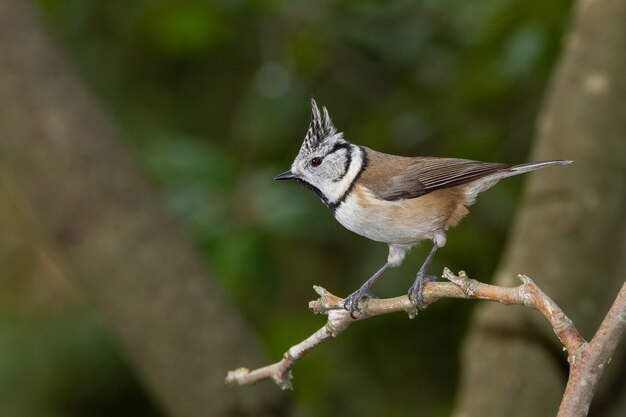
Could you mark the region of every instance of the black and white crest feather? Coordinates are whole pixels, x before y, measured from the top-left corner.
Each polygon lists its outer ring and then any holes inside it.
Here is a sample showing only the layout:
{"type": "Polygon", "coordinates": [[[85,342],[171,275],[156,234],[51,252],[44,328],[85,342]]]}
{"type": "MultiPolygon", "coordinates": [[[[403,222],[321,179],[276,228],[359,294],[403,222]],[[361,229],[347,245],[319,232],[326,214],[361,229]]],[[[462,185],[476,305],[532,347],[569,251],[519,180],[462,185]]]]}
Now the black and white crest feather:
{"type": "Polygon", "coordinates": [[[302,145],[301,151],[305,151],[309,153],[316,149],[325,139],[334,135],[337,133],[336,129],[332,122],[327,109],[324,106],[321,113],[316,102],[312,97],[311,102],[311,120],[309,130],[308,130],[302,145]]]}

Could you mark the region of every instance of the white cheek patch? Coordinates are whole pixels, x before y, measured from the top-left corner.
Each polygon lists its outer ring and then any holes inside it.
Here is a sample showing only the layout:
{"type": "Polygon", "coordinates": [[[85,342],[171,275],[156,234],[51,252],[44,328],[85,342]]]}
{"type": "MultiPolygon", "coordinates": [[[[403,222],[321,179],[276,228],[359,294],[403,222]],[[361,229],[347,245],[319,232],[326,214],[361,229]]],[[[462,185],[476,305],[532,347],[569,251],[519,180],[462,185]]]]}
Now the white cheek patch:
{"type": "MultiPolygon", "coordinates": [[[[327,171],[327,177],[332,179],[333,182],[336,183],[340,182],[347,174],[345,161],[349,159],[347,150],[342,150],[342,155],[345,159],[338,160],[336,158],[328,162],[330,165],[327,171]]],[[[349,164],[348,167],[349,170],[349,164]]]]}
{"type": "MultiPolygon", "coordinates": [[[[323,187],[327,193],[328,200],[334,204],[343,198],[350,188],[355,179],[360,172],[362,167],[364,158],[362,149],[358,147],[353,147],[353,151],[351,161],[347,173],[338,181],[333,183],[329,186],[323,187]]],[[[343,171],[343,167],[337,166],[338,170],[343,171]]]]}

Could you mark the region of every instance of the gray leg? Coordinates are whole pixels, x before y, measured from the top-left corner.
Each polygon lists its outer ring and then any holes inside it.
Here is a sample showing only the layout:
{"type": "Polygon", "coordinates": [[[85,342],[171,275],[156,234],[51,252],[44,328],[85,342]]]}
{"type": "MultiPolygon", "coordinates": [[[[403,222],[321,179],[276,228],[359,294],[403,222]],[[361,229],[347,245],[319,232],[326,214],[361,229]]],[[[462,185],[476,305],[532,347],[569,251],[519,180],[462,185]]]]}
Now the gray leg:
{"type": "Polygon", "coordinates": [[[423,302],[423,292],[425,283],[431,281],[436,281],[438,277],[434,276],[427,276],[426,273],[428,267],[431,262],[434,255],[438,248],[439,248],[436,243],[433,243],[433,246],[419,270],[416,276],[416,278],[413,284],[408,291],[408,295],[412,302],[419,308],[423,302]]]}
{"type": "Polygon", "coordinates": [[[382,268],[381,268],[368,279],[358,290],[354,292],[344,299],[344,309],[350,312],[351,317],[354,319],[356,318],[354,314],[355,311],[358,311],[358,304],[361,299],[365,297],[374,298],[378,298],[371,292],[370,288],[383,273],[390,267],[389,263],[385,263],[382,268]]]}

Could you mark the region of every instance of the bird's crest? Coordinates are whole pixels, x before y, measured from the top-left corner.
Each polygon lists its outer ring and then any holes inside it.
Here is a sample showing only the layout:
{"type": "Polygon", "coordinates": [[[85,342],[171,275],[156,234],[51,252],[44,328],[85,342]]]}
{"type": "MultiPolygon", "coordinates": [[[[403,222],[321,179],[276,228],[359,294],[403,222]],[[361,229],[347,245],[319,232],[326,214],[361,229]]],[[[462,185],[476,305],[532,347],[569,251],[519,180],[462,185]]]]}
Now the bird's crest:
{"type": "Polygon", "coordinates": [[[336,134],[337,131],[330,117],[327,108],[323,107],[321,113],[316,102],[312,97],[311,102],[311,119],[310,126],[305,137],[301,150],[309,153],[319,147],[324,140],[336,134]]]}

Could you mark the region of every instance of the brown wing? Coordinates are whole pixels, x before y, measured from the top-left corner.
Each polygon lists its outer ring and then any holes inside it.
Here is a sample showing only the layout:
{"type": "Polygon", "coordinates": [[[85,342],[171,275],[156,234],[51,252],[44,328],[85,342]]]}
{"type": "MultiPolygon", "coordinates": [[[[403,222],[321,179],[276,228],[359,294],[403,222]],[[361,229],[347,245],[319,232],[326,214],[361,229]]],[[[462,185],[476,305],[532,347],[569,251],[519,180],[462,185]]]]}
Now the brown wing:
{"type": "Polygon", "coordinates": [[[438,189],[455,186],[475,180],[509,167],[509,165],[500,163],[489,163],[469,160],[450,158],[403,158],[380,154],[376,155],[368,152],[368,156],[379,162],[374,165],[385,164],[384,172],[379,172],[378,180],[369,181],[365,185],[375,193],[379,198],[390,201],[408,199],[418,197],[438,189]]]}

